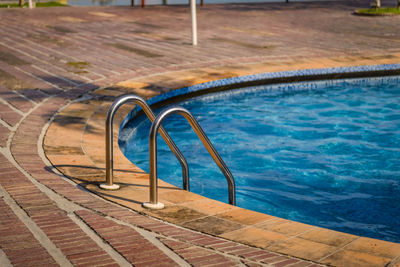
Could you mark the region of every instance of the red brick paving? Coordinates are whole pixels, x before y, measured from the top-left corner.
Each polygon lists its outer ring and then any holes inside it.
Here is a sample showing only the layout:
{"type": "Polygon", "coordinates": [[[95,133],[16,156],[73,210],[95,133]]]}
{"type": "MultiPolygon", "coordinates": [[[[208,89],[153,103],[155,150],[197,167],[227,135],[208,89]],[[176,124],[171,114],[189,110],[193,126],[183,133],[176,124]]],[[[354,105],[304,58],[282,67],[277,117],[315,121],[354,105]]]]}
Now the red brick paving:
{"type": "Polygon", "coordinates": [[[67,215],[65,211],[61,210],[47,195],[42,192],[21,173],[2,156],[0,156],[1,165],[0,170],[6,168],[9,174],[8,177],[2,177],[0,184],[10,195],[16,202],[50,239],[64,254],[73,264],[79,265],[82,260],[71,258],[72,255],[95,251],[100,255],[105,257],[104,262],[111,263],[115,263],[115,261],[91,240],[67,215]],[[78,236],[82,238],[77,243],[76,238],[78,236]]]}
{"type": "Polygon", "coordinates": [[[165,239],[161,239],[162,242],[183,258],[193,266],[213,266],[216,264],[223,266],[229,266],[236,265],[233,260],[227,257],[217,253],[211,250],[204,249],[185,243],[177,241],[173,241],[165,239]]]}
{"type": "Polygon", "coordinates": [[[11,126],[15,126],[15,124],[23,117],[7,105],[2,103],[0,103],[0,119],[1,119],[11,126]]]}
{"type": "Polygon", "coordinates": [[[8,138],[9,132],[10,132],[8,128],[2,125],[0,125],[0,146],[5,147],[6,145],[7,140],[8,138]]]}
{"type": "Polygon", "coordinates": [[[161,261],[166,266],[172,266],[177,264],[167,256],[158,248],[132,228],[117,223],[88,211],[77,211],[76,214],[96,232],[100,236],[131,263],[136,266],[142,265],[147,266],[158,266],[161,261]]]}
{"type": "Polygon", "coordinates": [[[0,246],[10,261],[15,266],[59,266],[56,262],[49,254],[46,250],[35,238],[22,221],[18,218],[4,201],[0,197],[0,246]]]}
{"type": "Polygon", "coordinates": [[[34,104],[28,101],[17,93],[12,91],[7,91],[9,90],[5,88],[0,86],[0,95],[2,99],[6,101],[17,109],[23,112],[27,112],[28,111],[34,106],[34,104]]]}

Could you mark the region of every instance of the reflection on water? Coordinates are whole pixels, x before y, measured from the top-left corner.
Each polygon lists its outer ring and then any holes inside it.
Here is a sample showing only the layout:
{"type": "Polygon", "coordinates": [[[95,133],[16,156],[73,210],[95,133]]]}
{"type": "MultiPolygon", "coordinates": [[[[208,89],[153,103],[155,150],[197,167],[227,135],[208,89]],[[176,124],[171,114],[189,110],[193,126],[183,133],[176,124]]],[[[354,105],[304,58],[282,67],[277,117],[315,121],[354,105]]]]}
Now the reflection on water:
{"type": "MultiPolygon", "coordinates": [[[[128,6],[131,4],[131,0],[67,0],[68,5],[75,6],[128,6]]],[[[246,0],[204,0],[205,4],[228,3],[232,3],[259,2],[282,2],[286,0],[250,0],[252,1],[246,0]]],[[[163,4],[174,5],[181,5],[188,4],[190,0],[146,0],[146,5],[159,5],[163,4]]],[[[137,6],[141,4],[141,0],[134,0],[137,6]]],[[[197,0],[198,5],[201,0],[197,0]]]]}

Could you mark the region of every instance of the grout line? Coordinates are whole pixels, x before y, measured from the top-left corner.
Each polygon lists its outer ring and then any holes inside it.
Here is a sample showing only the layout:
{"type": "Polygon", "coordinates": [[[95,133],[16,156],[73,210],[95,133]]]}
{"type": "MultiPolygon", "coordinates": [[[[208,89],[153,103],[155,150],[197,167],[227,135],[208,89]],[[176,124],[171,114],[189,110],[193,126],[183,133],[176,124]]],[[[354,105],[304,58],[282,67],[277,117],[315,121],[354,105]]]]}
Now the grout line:
{"type": "Polygon", "coordinates": [[[323,257],[317,260],[319,262],[321,262],[325,259],[343,250],[343,247],[339,248],[338,249],[333,251],[334,252],[327,254],[329,255],[326,255],[323,257]]]}
{"type": "Polygon", "coordinates": [[[261,228],[261,225],[267,222],[269,222],[280,221],[278,220],[283,218],[276,217],[271,215],[272,217],[273,218],[263,221],[259,222],[253,225],[254,227],[258,227],[261,228]]]}
{"type": "Polygon", "coordinates": [[[11,132],[16,130],[16,127],[15,126],[13,127],[1,119],[0,120],[0,124],[9,129],[11,132]]]}
{"type": "MultiPolygon", "coordinates": [[[[254,260],[243,258],[237,255],[231,254],[227,252],[220,251],[217,249],[211,248],[211,247],[194,244],[190,241],[183,241],[179,239],[172,237],[165,236],[160,234],[156,234],[160,237],[170,240],[174,241],[178,241],[178,242],[191,245],[192,247],[196,247],[207,251],[211,251],[216,254],[221,255],[230,259],[238,264],[238,266],[247,266],[242,263],[242,260],[245,260],[249,262],[256,263],[259,265],[264,266],[270,267],[272,265],[262,263],[254,260]]],[[[237,243],[238,244],[246,246],[250,248],[255,248],[245,244],[237,243]]],[[[232,240],[227,240],[223,238],[220,238],[226,241],[230,241],[232,240]]],[[[204,235],[209,235],[204,233],[203,233],[199,232],[204,235]]],[[[258,248],[256,248],[262,250],[264,249],[258,248]]]]}
{"type": "Polygon", "coordinates": [[[160,241],[157,238],[158,235],[156,234],[143,229],[137,228],[130,225],[128,225],[134,229],[147,240],[150,242],[163,252],[170,258],[176,262],[179,266],[183,266],[187,267],[191,266],[175,252],[171,249],[169,248],[160,241]]]}
{"type": "Polygon", "coordinates": [[[36,239],[57,263],[61,266],[73,266],[62,252],[56,246],[40,228],[12,198],[0,184],[0,191],[3,195],[3,199],[5,202],[18,218],[28,229],[33,235],[36,239]]]}
{"type": "Polygon", "coordinates": [[[58,208],[67,212],[71,212],[82,208],[78,205],[72,202],[70,202],[63,197],[39,182],[35,179],[24,169],[16,162],[11,153],[9,149],[3,148],[4,149],[0,149],[0,151],[9,161],[14,167],[18,170],[33,184],[42,192],[52,201],[56,204],[58,208]]]}
{"type": "MultiPolygon", "coordinates": [[[[22,98],[23,98],[29,102],[33,104],[33,108],[41,102],[36,102],[24,95],[17,90],[15,90],[11,92],[13,92],[22,98]]],[[[25,71],[25,70],[18,68],[20,67],[14,66],[15,69],[17,69],[22,72],[28,75],[29,76],[33,77],[35,79],[41,79],[37,77],[35,76],[34,76],[28,72],[25,71]]],[[[47,96],[45,97],[50,97],[50,95],[41,91],[43,93],[47,96]]],[[[28,113],[30,111],[29,109],[28,113]]],[[[48,84],[50,84],[49,82],[48,84]]]]}
{"type": "Polygon", "coordinates": [[[387,266],[388,267],[395,267],[398,265],[395,265],[400,263],[400,253],[399,255],[395,257],[391,260],[387,266]]]}
{"type": "MultiPolygon", "coordinates": [[[[17,90],[14,91],[10,90],[18,96],[24,99],[32,104],[34,106],[27,111],[26,112],[20,111],[21,112],[20,114],[24,117],[19,121],[18,126],[22,121],[24,119],[34,110],[42,103],[47,100],[50,96],[47,94],[46,93],[47,98],[41,101],[42,102],[36,102],[32,100],[26,96],[22,94],[18,91],[17,90]]],[[[33,76],[27,72],[21,69],[19,69],[23,72],[30,75],[30,76],[34,77],[36,76],[33,76]]],[[[20,110],[18,108],[13,106],[10,102],[9,105],[13,107],[15,109],[20,110]]],[[[16,67],[14,68],[18,69],[20,68],[16,67]]],[[[15,127],[17,128],[17,124],[15,127]]],[[[49,82],[48,84],[50,84],[49,82]]]]}
{"type": "MultiPolygon", "coordinates": [[[[20,120],[15,124],[11,133],[8,137],[6,146],[7,150],[8,151],[2,151],[5,156],[10,160],[11,157],[14,163],[12,164],[18,166],[20,165],[17,163],[16,162],[12,155],[11,150],[11,146],[12,140],[17,130],[24,120],[35,110],[42,104],[50,98],[48,98],[37,104],[35,104],[30,110],[25,113],[24,114],[20,120]]],[[[24,98],[26,97],[24,96],[23,96],[24,98]]]]}
{"type": "Polygon", "coordinates": [[[33,107],[25,113],[19,110],[11,104],[0,98],[0,102],[4,102],[14,110],[17,110],[17,113],[22,116],[21,117],[19,121],[13,126],[10,125],[1,119],[0,120],[0,124],[1,124],[9,129],[13,134],[8,136],[7,143],[7,147],[10,147],[12,138],[19,126],[25,118],[29,116],[41,103],[45,102],[48,98],[39,103],[37,103],[31,100],[25,96],[15,91],[11,91],[17,94],[19,96],[32,103],[33,107]]]}
{"type": "MultiPolygon", "coordinates": [[[[327,265],[324,265],[320,263],[315,263],[308,260],[306,260],[300,259],[302,260],[303,260],[303,261],[308,263],[309,264],[302,267],[307,267],[314,264],[319,264],[316,266],[322,267],[327,265]]],[[[295,262],[288,265],[285,265],[285,267],[296,266],[298,263],[299,262],[295,262]]],[[[289,257],[291,257],[295,259],[296,259],[295,257],[291,256],[289,257]]]]}
{"type": "MultiPolygon", "coordinates": [[[[158,238],[162,237],[163,238],[176,241],[183,243],[189,244],[193,246],[219,254],[223,256],[231,259],[239,264],[238,266],[245,266],[240,261],[240,257],[226,253],[207,247],[197,245],[190,242],[184,241],[171,237],[151,231],[144,229],[144,227],[138,227],[113,217],[107,216],[105,218],[109,219],[119,224],[127,226],[135,230],[145,238],[156,246],[172,259],[180,265],[178,266],[192,266],[186,262],[186,260],[181,257],[178,253],[171,249],[162,242],[158,238]]],[[[192,231],[195,233],[200,233],[206,236],[209,234],[206,234],[182,227],[183,229],[192,231]]],[[[171,225],[177,227],[177,225],[175,225],[161,221],[167,225],[171,225]]],[[[256,261],[248,260],[254,262],[256,261]]]]}
{"type": "Polygon", "coordinates": [[[6,105],[10,108],[17,113],[22,116],[24,115],[24,112],[23,112],[15,107],[13,105],[6,101],[2,98],[0,98],[0,102],[6,105]]]}
{"type": "MultiPolygon", "coordinates": [[[[282,243],[287,242],[287,241],[298,237],[304,234],[314,230],[315,229],[310,229],[305,231],[292,236],[288,236],[288,238],[283,240],[274,242],[270,245],[267,248],[267,249],[272,246],[278,245],[282,243]]],[[[272,231],[270,232],[274,232],[276,231],[272,231]]],[[[280,234],[282,233],[276,232],[280,234]]],[[[269,229],[268,231],[270,231],[269,229]]],[[[285,235],[284,233],[283,235],[285,235]]],[[[316,243],[318,243],[317,241],[316,243]]],[[[322,242],[321,244],[323,244],[322,242]]],[[[324,245],[326,245],[325,243],[324,245]]]]}
{"type": "Polygon", "coordinates": [[[334,254],[338,253],[338,252],[343,250],[348,246],[357,240],[361,238],[360,237],[359,235],[357,238],[348,243],[341,247],[337,249],[331,253],[319,259],[318,258],[318,262],[320,262],[325,259],[334,254]]]}
{"type": "Polygon", "coordinates": [[[91,239],[102,249],[120,266],[125,267],[132,266],[126,259],[109,244],[102,239],[98,234],[85,223],[74,213],[70,214],[68,214],[68,216],[74,223],[78,225],[83,232],[91,239]]]}
{"type": "MultiPolygon", "coordinates": [[[[35,179],[24,169],[20,166],[13,156],[11,150],[11,146],[12,140],[15,134],[15,130],[9,136],[7,142],[7,146],[3,148],[0,148],[0,153],[4,155],[15,168],[17,169],[31,182],[42,192],[46,195],[53,201],[54,201],[59,208],[68,212],[70,212],[81,208],[80,206],[72,202],[70,202],[60,195],[44,185],[39,182],[35,179]]],[[[16,130],[24,120],[35,110],[45,102],[53,97],[49,97],[28,111],[14,127],[16,130]]],[[[43,159],[42,154],[38,147],[38,152],[39,156],[43,159]]],[[[39,137],[39,141],[42,136],[43,131],[39,137]]],[[[73,182],[65,178],[66,180],[73,182]]],[[[72,183],[76,186],[78,185],[72,183]]]]}
{"type": "MultiPolygon", "coordinates": [[[[32,74],[24,70],[17,67],[14,68],[16,68],[22,72],[32,77],[33,78],[41,81],[52,86],[53,87],[62,91],[64,91],[67,89],[61,88],[61,87],[57,85],[47,81],[38,76],[32,74]]],[[[50,75],[56,77],[60,77],[57,75],[50,74],[50,75]]],[[[29,99],[30,101],[35,103],[35,102],[29,99]]],[[[32,67],[34,67],[33,64],[32,67]]]]}
{"type": "MultiPolygon", "coordinates": [[[[72,202],[70,203],[66,199],[44,185],[39,182],[30,175],[25,169],[21,167],[15,159],[11,151],[11,143],[13,138],[15,134],[15,130],[9,135],[7,143],[7,147],[0,149],[0,153],[2,153],[16,169],[17,169],[31,182],[42,192],[48,196],[52,201],[54,201],[59,208],[66,211],[72,211],[77,209],[81,209],[81,207],[72,202]],[[71,203],[74,204],[71,207],[71,203]]],[[[52,98],[52,96],[43,101],[28,112],[26,114],[15,126],[16,130],[19,127],[23,120],[24,120],[35,110],[45,102],[52,98]]],[[[40,150],[38,149],[39,156],[41,156],[40,150]]],[[[42,136],[40,134],[39,138],[42,136]]]]}
{"type": "MultiPolygon", "coordinates": [[[[192,246],[207,250],[221,255],[229,258],[236,262],[237,261],[240,266],[246,266],[240,260],[244,260],[261,265],[261,266],[272,267],[272,265],[263,263],[253,260],[249,259],[245,259],[239,256],[218,250],[208,246],[204,246],[195,244],[190,241],[183,241],[178,238],[167,236],[157,232],[146,229],[146,226],[136,226],[128,223],[116,218],[109,216],[104,217],[110,219],[117,223],[128,226],[138,231],[142,231],[157,238],[161,237],[167,239],[180,242],[182,243],[189,244],[192,246]]],[[[174,226],[179,229],[180,228],[184,229],[184,230],[199,234],[206,236],[204,237],[210,236],[229,242],[231,242],[251,248],[262,250],[268,252],[272,252],[280,255],[284,255],[284,254],[257,247],[252,246],[234,241],[221,237],[201,232],[170,223],[157,218],[152,217],[146,214],[140,214],[140,215],[151,218],[156,221],[162,222],[166,225],[174,226]]],[[[160,242],[169,249],[168,246],[164,245],[162,242],[157,239],[158,242],[160,242]]],[[[289,256],[296,259],[301,259],[293,256],[289,256]]],[[[122,207],[128,210],[134,212],[128,208],[122,207]]],[[[308,262],[310,261],[304,260],[308,262]]],[[[312,262],[309,263],[312,264],[312,262]]]]}
{"type": "MultiPolygon", "coordinates": [[[[103,242],[101,238],[96,235],[90,228],[85,225],[73,215],[70,214],[74,211],[83,209],[82,207],[75,203],[66,199],[65,198],[44,185],[37,181],[24,170],[18,164],[12,156],[9,150],[4,149],[2,152],[11,163],[18,169],[35,185],[61,209],[67,212],[69,217],[97,244],[121,266],[132,266],[122,256],[111,247],[103,242]]],[[[52,120],[48,121],[43,128],[38,140],[38,153],[44,162],[45,165],[48,165],[48,161],[44,154],[42,147],[43,143],[44,136],[49,125],[52,120]]],[[[60,177],[75,186],[79,187],[69,179],[62,175],[60,177]]],[[[64,264],[57,262],[62,266],[72,266],[69,262],[64,264]]],[[[72,102],[59,109],[59,111],[69,106],[72,102]]],[[[21,219],[25,224],[25,218],[21,219]]],[[[44,236],[48,239],[48,237],[42,232],[44,236]]],[[[31,219],[27,216],[26,216],[29,221],[31,219]]],[[[8,194],[5,191],[4,194],[8,194]]],[[[38,228],[38,226],[34,225],[38,228]]]]}
{"type": "Polygon", "coordinates": [[[0,247],[0,266],[5,267],[11,267],[13,266],[10,261],[7,257],[6,255],[0,247]]]}
{"type": "MultiPolygon", "coordinates": [[[[46,64],[50,65],[54,68],[64,71],[66,70],[61,67],[50,63],[49,63],[37,57],[23,51],[21,51],[21,49],[10,46],[8,46],[5,44],[1,42],[0,43],[0,44],[11,49],[16,51],[27,56],[36,60],[37,61],[41,62],[42,64],[46,64]]],[[[92,80],[88,78],[83,76],[77,75],[78,76],[82,78],[83,78],[89,82],[92,80]]],[[[46,54],[36,48],[31,48],[34,50],[39,53],[44,54],[46,54]]],[[[10,42],[14,42],[15,44],[15,40],[10,39],[9,37],[4,38],[10,42]]],[[[33,42],[27,39],[25,39],[22,41],[33,43],[33,42]]],[[[51,51],[55,51],[51,48],[47,47],[44,48],[47,49],[51,51]]],[[[57,75],[51,74],[56,77],[60,78],[62,78],[57,75]]],[[[30,65],[34,67],[34,63],[30,63],[32,64],[30,65]]],[[[40,45],[41,44],[35,43],[33,44],[38,45],[40,45]]],[[[50,72],[45,71],[48,73],[50,72]]]]}
{"type": "MultiPolygon", "coordinates": [[[[55,84],[46,81],[38,76],[32,75],[31,73],[27,72],[16,66],[13,66],[18,70],[23,72],[29,76],[48,84],[60,90],[64,91],[66,90],[60,87],[55,84]]],[[[6,46],[8,45],[0,41],[0,45],[7,47],[11,49],[29,57],[32,58],[36,59],[42,62],[44,61],[40,60],[33,56],[17,48],[10,46],[6,46]]],[[[52,74],[46,71],[46,73],[51,74],[51,76],[57,77],[60,78],[58,75],[52,74]]],[[[9,41],[11,40],[7,37],[4,38],[9,41]]],[[[30,65],[33,67],[35,67],[32,62],[30,65]]],[[[58,67],[60,70],[64,70],[62,68],[58,67]]],[[[23,41],[27,41],[30,42],[30,41],[26,39],[23,41]]],[[[55,66],[53,65],[52,65],[53,67],[55,66]]],[[[12,39],[11,42],[13,41],[12,39]]]]}
{"type": "Polygon", "coordinates": [[[79,86],[79,83],[77,83],[74,81],[68,78],[63,77],[60,75],[52,73],[36,65],[31,64],[32,68],[34,68],[57,78],[69,83],[73,85],[73,87],[79,86]]]}

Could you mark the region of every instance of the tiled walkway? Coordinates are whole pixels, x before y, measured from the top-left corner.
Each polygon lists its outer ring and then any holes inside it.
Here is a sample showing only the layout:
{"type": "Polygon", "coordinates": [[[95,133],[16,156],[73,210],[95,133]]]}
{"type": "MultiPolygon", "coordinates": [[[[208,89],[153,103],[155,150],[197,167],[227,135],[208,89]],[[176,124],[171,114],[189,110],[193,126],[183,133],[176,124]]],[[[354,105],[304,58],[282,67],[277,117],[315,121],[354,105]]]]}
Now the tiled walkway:
{"type": "MultiPolygon", "coordinates": [[[[184,203],[179,192],[172,194],[166,189],[159,192],[171,205],[165,214],[147,214],[139,206],[148,196],[138,189],[136,198],[115,200],[115,196],[102,195],[131,209],[109,202],[86,190],[99,191],[93,185],[104,178],[104,151],[98,145],[103,135],[101,128],[107,106],[116,94],[131,92],[148,97],[183,86],[227,77],[272,71],[343,66],[400,63],[400,17],[363,18],[351,15],[352,9],[369,5],[369,1],[347,2],[208,5],[199,10],[199,47],[190,46],[189,9],[183,6],[134,8],[112,7],[13,9],[0,10],[0,176],[0,266],[237,266],[318,266],[322,265],[349,266],[400,266],[400,245],[342,234],[341,239],[330,240],[330,245],[317,241],[327,233],[320,232],[282,233],[285,239],[266,225],[271,243],[255,243],[250,225],[266,220],[247,215],[239,211],[235,223],[230,223],[226,216],[219,216],[213,230],[193,231],[198,220],[205,212],[222,213],[215,207],[192,193],[186,200],[197,206],[196,211],[174,207],[172,203],[184,203]],[[239,243],[233,238],[236,225],[241,230],[239,243]]],[[[133,169],[132,165],[124,162],[121,154],[117,169],[133,169]]],[[[143,185],[147,184],[147,175],[136,169],[143,185]]],[[[129,182],[129,174],[121,171],[119,179],[129,182]]]]}

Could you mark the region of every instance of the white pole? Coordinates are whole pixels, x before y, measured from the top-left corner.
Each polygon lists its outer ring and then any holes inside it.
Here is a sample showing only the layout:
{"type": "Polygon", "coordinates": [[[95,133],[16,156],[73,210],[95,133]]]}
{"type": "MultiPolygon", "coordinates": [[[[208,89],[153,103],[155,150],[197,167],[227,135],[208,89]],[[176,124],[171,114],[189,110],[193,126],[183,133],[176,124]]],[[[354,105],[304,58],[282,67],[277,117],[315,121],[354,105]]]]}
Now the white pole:
{"type": "Polygon", "coordinates": [[[195,46],[197,45],[197,25],[196,8],[196,0],[190,0],[191,15],[192,21],[192,45],[195,46]]]}
{"type": "Polygon", "coordinates": [[[32,0],[29,0],[29,8],[32,9],[33,7],[33,5],[32,0]]]}

